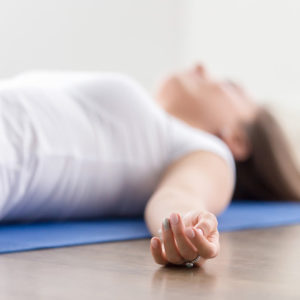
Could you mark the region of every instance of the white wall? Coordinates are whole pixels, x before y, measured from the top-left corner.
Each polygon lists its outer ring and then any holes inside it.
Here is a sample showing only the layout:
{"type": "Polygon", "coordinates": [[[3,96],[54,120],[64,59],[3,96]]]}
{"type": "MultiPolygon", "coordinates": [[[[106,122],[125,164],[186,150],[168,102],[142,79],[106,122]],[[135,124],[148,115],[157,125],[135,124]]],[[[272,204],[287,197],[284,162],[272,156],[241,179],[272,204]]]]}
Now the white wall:
{"type": "Polygon", "coordinates": [[[300,61],[299,57],[300,49],[300,1],[294,0],[126,0],[0,0],[0,77],[7,76],[29,69],[72,69],[113,70],[125,72],[139,79],[147,88],[152,89],[160,76],[170,70],[189,65],[196,61],[202,61],[218,75],[232,77],[241,82],[259,98],[271,99],[275,103],[283,103],[290,107],[300,107],[300,61]]]}
{"type": "Polygon", "coordinates": [[[294,0],[127,0],[0,0],[0,77],[11,75],[27,69],[45,68],[56,69],[76,69],[113,70],[125,72],[139,79],[147,88],[152,89],[158,77],[170,70],[189,65],[195,61],[203,61],[217,74],[235,78],[243,83],[257,96],[279,102],[283,101],[295,106],[300,101],[300,61],[299,57],[300,47],[299,31],[300,27],[300,1],[294,0]]]}
{"type": "Polygon", "coordinates": [[[181,26],[179,13],[182,2],[178,0],[49,0],[0,0],[0,77],[8,76],[24,70],[41,68],[48,69],[66,69],[113,70],[125,72],[137,78],[148,88],[152,87],[156,77],[177,65],[179,54],[178,46],[181,42],[181,26]]]}
{"type": "Polygon", "coordinates": [[[184,37],[183,64],[198,59],[203,61],[218,74],[235,78],[245,84],[256,95],[260,98],[265,98],[280,101],[288,101],[290,105],[298,105],[300,98],[300,1],[295,0],[188,0],[185,17],[186,31],[184,37]]]}

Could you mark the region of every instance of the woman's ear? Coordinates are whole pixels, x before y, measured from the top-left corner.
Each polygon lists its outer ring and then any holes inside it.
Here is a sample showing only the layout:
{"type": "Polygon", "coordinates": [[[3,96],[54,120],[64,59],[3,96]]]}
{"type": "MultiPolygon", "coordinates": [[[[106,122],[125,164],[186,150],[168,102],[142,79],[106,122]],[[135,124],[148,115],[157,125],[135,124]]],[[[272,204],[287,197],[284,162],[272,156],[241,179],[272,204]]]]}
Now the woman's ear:
{"type": "Polygon", "coordinates": [[[236,161],[244,161],[248,159],[251,154],[252,150],[251,144],[246,132],[243,128],[233,128],[235,129],[224,128],[220,133],[220,135],[221,139],[225,142],[231,151],[236,161]]]}

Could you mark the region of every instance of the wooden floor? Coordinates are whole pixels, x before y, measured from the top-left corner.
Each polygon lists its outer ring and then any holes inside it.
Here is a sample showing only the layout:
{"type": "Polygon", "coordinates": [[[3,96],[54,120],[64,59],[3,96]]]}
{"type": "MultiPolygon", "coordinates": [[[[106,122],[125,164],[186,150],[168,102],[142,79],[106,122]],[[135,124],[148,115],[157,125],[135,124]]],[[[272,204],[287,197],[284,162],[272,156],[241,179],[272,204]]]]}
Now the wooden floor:
{"type": "Polygon", "coordinates": [[[223,233],[221,237],[222,251],[218,258],[208,262],[203,269],[165,268],[155,265],[150,255],[148,240],[112,243],[10,254],[0,255],[0,299],[73,299],[201,299],[265,299],[295,299],[300,300],[300,226],[291,226],[270,229],[223,233]]]}

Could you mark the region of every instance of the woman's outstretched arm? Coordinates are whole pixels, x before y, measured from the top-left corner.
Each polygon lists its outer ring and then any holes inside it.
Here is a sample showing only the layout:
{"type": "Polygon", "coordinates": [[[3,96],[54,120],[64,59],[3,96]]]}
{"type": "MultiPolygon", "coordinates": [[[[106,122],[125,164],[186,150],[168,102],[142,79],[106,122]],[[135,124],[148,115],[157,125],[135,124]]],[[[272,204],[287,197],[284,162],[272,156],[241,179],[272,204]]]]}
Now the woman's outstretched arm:
{"type": "Polygon", "coordinates": [[[190,154],[173,163],[166,171],[158,187],[150,199],[145,210],[145,220],[150,231],[154,237],[151,241],[151,248],[152,254],[156,262],[162,264],[172,263],[177,264],[192,260],[198,255],[202,256],[203,258],[199,265],[207,258],[213,257],[217,255],[219,250],[219,237],[215,215],[219,213],[229,204],[232,194],[234,183],[233,173],[230,165],[224,159],[210,152],[199,151],[190,154]],[[163,231],[161,240],[156,236],[159,236],[159,230],[163,231]]]}

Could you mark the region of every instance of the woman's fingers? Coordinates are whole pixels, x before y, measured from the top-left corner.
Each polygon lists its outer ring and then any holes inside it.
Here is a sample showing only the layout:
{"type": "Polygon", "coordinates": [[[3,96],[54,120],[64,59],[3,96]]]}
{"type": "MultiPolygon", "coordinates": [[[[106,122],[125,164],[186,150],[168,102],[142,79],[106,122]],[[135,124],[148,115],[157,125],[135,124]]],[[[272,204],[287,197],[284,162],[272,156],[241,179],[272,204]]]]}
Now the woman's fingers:
{"type": "Polygon", "coordinates": [[[162,242],[157,238],[152,238],[151,243],[151,250],[154,260],[159,264],[165,264],[170,263],[180,265],[187,261],[193,260],[198,254],[197,249],[189,240],[185,235],[184,230],[185,227],[180,216],[177,214],[171,214],[170,219],[168,218],[164,219],[162,226],[162,242]]]}
{"type": "Polygon", "coordinates": [[[174,237],[175,238],[179,253],[184,259],[184,261],[190,261],[196,258],[198,254],[197,248],[193,246],[193,245],[186,236],[184,231],[185,227],[183,223],[182,219],[179,214],[173,213],[172,213],[170,217],[170,222],[174,237]]]}
{"type": "Polygon", "coordinates": [[[198,254],[202,257],[206,259],[212,258],[216,256],[218,254],[219,250],[219,235],[218,231],[213,232],[210,237],[211,240],[208,240],[204,235],[201,229],[198,228],[198,229],[190,227],[191,228],[186,228],[185,232],[187,236],[188,236],[190,240],[197,248],[198,254]]]}
{"type": "Polygon", "coordinates": [[[162,229],[163,245],[164,243],[165,253],[166,259],[171,263],[175,264],[179,264],[183,263],[184,259],[183,258],[180,254],[177,249],[176,243],[174,239],[174,237],[171,226],[170,225],[170,220],[166,217],[163,222],[162,229]]]}
{"type": "Polygon", "coordinates": [[[206,259],[215,257],[219,251],[219,234],[217,228],[218,223],[216,217],[210,213],[205,212],[195,217],[197,221],[193,221],[195,227],[186,227],[180,215],[175,213],[171,214],[170,219],[166,218],[163,222],[162,227],[162,236],[161,240],[156,237],[152,238],[151,243],[151,251],[154,259],[158,264],[165,265],[169,263],[180,265],[188,261],[192,261],[200,254],[201,258],[196,265],[202,265],[205,260],[206,259]]]}
{"type": "Polygon", "coordinates": [[[218,226],[218,222],[217,219],[214,214],[207,212],[198,217],[198,221],[196,225],[195,226],[196,228],[200,228],[204,234],[204,236],[208,238],[211,234],[212,233],[216,231],[218,226]]]}
{"type": "Polygon", "coordinates": [[[154,259],[156,263],[163,265],[167,264],[168,262],[165,257],[163,252],[162,249],[161,241],[157,237],[153,237],[151,240],[150,245],[151,252],[154,259]]]}
{"type": "Polygon", "coordinates": [[[219,250],[219,240],[218,223],[217,219],[215,215],[209,212],[206,212],[200,216],[199,215],[198,222],[193,230],[195,234],[195,239],[191,242],[198,248],[200,255],[206,258],[213,258],[218,254],[219,250]]]}

